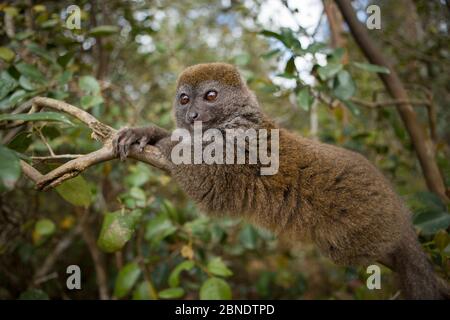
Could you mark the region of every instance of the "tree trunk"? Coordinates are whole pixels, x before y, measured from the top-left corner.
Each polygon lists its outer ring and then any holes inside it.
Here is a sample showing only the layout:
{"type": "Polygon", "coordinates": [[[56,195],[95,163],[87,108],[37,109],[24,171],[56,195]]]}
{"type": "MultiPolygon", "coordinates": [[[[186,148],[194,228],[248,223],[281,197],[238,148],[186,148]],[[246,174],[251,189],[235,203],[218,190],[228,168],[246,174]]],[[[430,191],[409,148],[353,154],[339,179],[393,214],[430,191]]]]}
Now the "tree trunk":
{"type": "MultiPolygon", "coordinates": [[[[330,46],[334,49],[339,48],[343,48],[345,52],[341,60],[341,64],[347,64],[349,59],[347,47],[347,42],[344,36],[343,23],[343,19],[341,14],[334,1],[332,0],[323,0],[323,4],[325,13],[327,17],[329,27],[331,36],[330,46]]],[[[342,119],[341,124],[344,128],[348,125],[349,121],[349,111],[347,107],[343,104],[339,102],[338,106],[342,111],[342,119]]]]}
{"type": "MultiPolygon", "coordinates": [[[[448,203],[449,199],[446,193],[446,189],[443,178],[436,163],[434,151],[431,140],[427,136],[418,120],[415,112],[409,103],[405,103],[397,105],[397,109],[406,128],[416,152],[429,190],[435,193],[444,201],[448,203]]],[[[370,63],[386,67],[390,70],[389,74],[378,73],[386,89],[392,97],[398,100],[409,100],[407,92],[398,75],[379,49],[371,39],[364,25],[359,22],[349,0],[335,0],[343,17],[347,24],[356,42],[370,63]]]]}

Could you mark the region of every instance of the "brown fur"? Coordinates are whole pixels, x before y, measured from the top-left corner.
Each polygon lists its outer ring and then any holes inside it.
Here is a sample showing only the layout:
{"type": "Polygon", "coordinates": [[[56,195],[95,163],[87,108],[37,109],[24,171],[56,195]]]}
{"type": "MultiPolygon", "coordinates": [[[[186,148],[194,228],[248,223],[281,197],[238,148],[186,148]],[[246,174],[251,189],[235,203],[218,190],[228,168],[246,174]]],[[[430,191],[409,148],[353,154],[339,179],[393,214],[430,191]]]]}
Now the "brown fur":
{"type": "Polygon", "coordinates": [[[237,70],[234,66],[228,64],[222,63],[211,63],[207,64],[200,64],[189,67],[181,74],[178,80],[178,86],[183,84],[187,84],[192,86],[196,86],[202,82],[209,80],[219,81],[225,84],[232,86],[241,86],[242,84],[241,78],[237,70]]]}
{"type": "MultiPolygon", "coordinates": [[[[174,165],[171,173],[181,187],[205,212],[215,215],[229,215],[245,218],[272,231],[276,234],[287,238],[293,243],[305,240],[313,241],[324,255],[341,265],[364,265],[376,262],[383,262],[398,272],[405,297],[413,299],[435,299],[444,298],[448,292],[445,284],[436,277],[417,240],[410,221],[410,213],[384,176],[362,155],[345,149],[307,139],[281,129],[279,145],[280,165],[277,175],[261,176],[258,165],[174,165]]],[[[277,126],[262,113],[255,98],[243,82],[238,89],[229,89],[230,85],[235,86],[240,83],[240,75],[233,66],[222,64],[205,64],[187,68],[179,78],[179,92],[187,90],[192,97],[192,105],[182,106],[175,102],[177,125],[181,127],[189,127],[189,123],[185,121],[185,113],[195,110],[208,121],[209,127],[224,128],[232,127],[273,129],[277,126]],[[205,89],[214,84],[224,99],[213,106],[205,105],[201,98],[205,89]],[[220,112],[219,116],[210,114],[220,112]]],[[[169,158],[174,143],[167,137],[156,143],[169,158]]]]}

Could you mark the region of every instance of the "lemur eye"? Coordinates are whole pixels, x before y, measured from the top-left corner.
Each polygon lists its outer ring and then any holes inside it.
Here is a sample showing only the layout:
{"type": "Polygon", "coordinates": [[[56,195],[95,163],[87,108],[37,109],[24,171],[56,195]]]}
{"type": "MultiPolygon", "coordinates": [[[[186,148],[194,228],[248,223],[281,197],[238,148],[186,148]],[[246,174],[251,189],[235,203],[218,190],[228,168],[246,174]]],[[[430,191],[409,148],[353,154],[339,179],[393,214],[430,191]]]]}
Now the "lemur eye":
{"type": "Polygon", "coordinates": [[[217,97],[217,91],[213,90],[208,91],[205,95],[205,99],[208,101],[214,101],[217,97]]]}
{"type": "Polygon", "coordinates": [[[185,94],[181,94],[179,101],[180,101],[180,104],[184,105],[188,103],[190,101],[189,96],[185,94]]]}

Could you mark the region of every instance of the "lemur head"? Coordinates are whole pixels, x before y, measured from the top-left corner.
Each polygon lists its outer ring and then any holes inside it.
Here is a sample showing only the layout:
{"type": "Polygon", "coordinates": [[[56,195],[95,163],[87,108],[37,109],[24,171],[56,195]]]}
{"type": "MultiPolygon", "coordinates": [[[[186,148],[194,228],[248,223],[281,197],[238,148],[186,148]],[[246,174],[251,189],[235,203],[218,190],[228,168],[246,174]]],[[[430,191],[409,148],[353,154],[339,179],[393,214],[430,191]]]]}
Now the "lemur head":
{"type": "Polygon", "coordinates": [[[253,127],[260,122],[261,114],[256,98],[242,79],[236,67],[232,65],[223,63],[208,63],[206,64],[200,64],[189,67],[183,71],[178,80],[176,97],[174,105],[177,127],[191,130],[195,121],[201,121],[204,130],[211,128],[223,129],[230,128],[240,128],[253,127]]]}

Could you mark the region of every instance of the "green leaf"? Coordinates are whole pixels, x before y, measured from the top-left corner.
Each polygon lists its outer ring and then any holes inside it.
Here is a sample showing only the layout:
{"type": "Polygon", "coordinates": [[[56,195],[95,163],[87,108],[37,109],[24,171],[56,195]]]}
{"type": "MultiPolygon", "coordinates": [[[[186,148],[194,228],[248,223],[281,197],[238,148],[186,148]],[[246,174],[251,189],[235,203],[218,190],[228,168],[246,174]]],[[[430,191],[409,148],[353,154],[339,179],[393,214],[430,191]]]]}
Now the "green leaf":
{"type": "Polygon", "coordinates": [[[414,224],[420,231],[421,235],[432,235],[443,229],[444,231],[450,224],[450,214],[447,212],[423,212],[414,216],[413,220],[414,224]]]}
{"type": "Polygon", "coordinates": [[[295,56],[291,56],[291,58],[287,61],[284,72],[285,74],[289,74],[294,75],[296,72],[297,71],[295,63],[295,56]]]}
{"type": "Polygon", "coordinates": [[[293,74],[289,74],[284,72],[282,73],[276,74],[277,77],[282,77],[288,79],[297,79],[297,76],[293,74]]]}
{"type": "Polygon", "coordinates": [[[15,39],[19,41],[22,41],[33,36],[34,32],[30,31],[22,31],[24,32],[20,32],[16,33],[15,39]]]}
{"type": "Polygon", "coordinates": [[[13,60],[15,56],[15,53],[10,49],[6,47],[0,47],[0,58],[6,61],[7,62],[9,62],[13,60]]]}
{"type": "Polygon", "coordinates": [[[448,257],[450,257],[450,244],[446,246],[446,248],[441,252],[448,257]]]}
{"type": "Polygon", "coordinates": [[[431,192],[416,192],[412,196],[408,198],[408,204],[416,215],[419,214],[432,212],[436,212],[438,213],[447,210],[445,204],[435,193],[431,192]]]}
{"type": "Polygon", "coordinates": [[[162,240],[168,236],[174,233],[177,229],[173,224],[169,218],[164,214],[159,214],[156,216],[147,223],[145,235],[145,239],[155,244],[159,243],[162,240]]]}
{"type": "Polygon", "coordinates": [[[231,289],[227,283],[227,282],[222,279],[217,278],[213,277],[206,280],[201,286],[199,295],[201,300],[229,300],[232,298],[232,294],[231,289]]]}
{"type": "Polygon", "coordinates": [[[0,99],[2,99],[5,97],[13,90],[17,87],[17,82],[8,72],[4,71],[3,70],[0,74],[0,99]]]}
{"type": "Polygon", "coordinates": [[[145,200],[147,199],[147,195],[144,190],[138,187],[132,187],[129,192],[130,196],[137,200],[145,200]]]}
{"type": "Polygon", "coordinates": [[[129,166],[129,169],[130,173],[129,173],[125,176],[125,180],[129,186],[133,187],[134,186],[139,187],[148,182],[151,178],[152,174],[150,170],[147,166],[142,163],[138,163],[135,165],[129,166]]]}
{"type": "Polygon", "coordinates": [[[297,97],[297,102],[298,104],[303,110],[308,111],[309,111],[311,104],[313,103],[314,99],[311,95],[308,87],[304,87],[298,92],[297,97]]]}
{"type": "Polygon", "coordinates": [[[109,253],[120,250],[131,238],[134,232],[136,225],[139,221],[142,213],[140,210],[135,210],[129,213],[124,213],[120,211],[106,213],[104,217],[99,237],[97,243],[100,249],[109,253]]]}
{"type": "Polygon", "coordinates": [[[48,97],[51,98],[58,100],[65,100],[68,96],[69,98],[69,93],[65,91],[61,90],[53,90],[48,92],[48,97]]]}
{"type": "Polygon", "coordinates": [[[132,299],[135,300],[154,300],[151,293],[150,285],[147,281],[143,281],[139,283],[133,293],[132,299]]]}
{"type": "Polygon", "coordinates": [[[32,91],[37,89],[42,86],[38,83],[33,81],[26,77],[22,75],[21,75],[19,79],[19,82],[20,86],[26,90],[31,91],[32,91]]]}
{"type": "Polygon", "coordinates": [[[165,198],[162,202],[161,207],[161,211],[162,213],[167,215],[171,220],[177,222],[181,222],[181,218],[179,212],[171,202],[170,200],[166,199],[165,198]]]}
{"type": "Polygon", "coordinates": [[[67,180],[60,185],[56,187],[56,190],[60,196],[64,198],[68,202],[76,206],[88,207],[91,204],[92,198],[91,190],[88,184],[82,176],[79,175],[69,180],[67,180]]]}
{"type": "Polygon", "coordinates": [[[438,232],[435,235],[433,240],[436,246],[440,251],[444,251],[446,247],[450,244],[450,236],[445,229],[443,229],[438,232]]]}
{"type": "Polygon", "coordinates": [[[292,49],[297,49],[302,50],[301,44],[291,28],[284,27],[282,28],[281,29],[281,40],[286,47],[292,49]]]}
{"type": "Polygon", "coordinates": [[[31,43],[27,45],[27,48],[33,53],[43,58],[49,62],[53,63],[54,62],[54,58],[49,51],[46,50],[41,47],[37,44],[35,43],[31,43]]]}
{"type": "Polygon", "coordinates": [[[10,16],[13,17],[18,15],[19,14],[19,10],[15,7],[11,6],[5,6],[7,7],[3,7],[3,10],[5,14],[10,16]]]}
{"type": "Polygon", "coordinates": [[[0,115],[0,121],[7,121],[5,120],[14,121],[53,121],[62,122],[69,125],[73,125],[73,123],[64,115],[60,113],[54,112],[37,112],[39,113],[25,114],[8,114],[0,115]]]}
{"type": "Polygon", "coordinates": [[[28,95],[26,91],[24,90],[16,90],[9,98],[9,103],[11,107],[20,101],[24,100],[27,96],[28,95]]]}
{"type": "Polygon", "coordinates": [[[358,107],[352,102],[348,100],[342,100],[342,101],[354,116],[358,116],[360,115],[360,111],[358,107]]]}
{"type": "Polygon", "coordinates": [[[15,152],[1,145],[0,146],[0,191],[9,190],[13,189],[16,182],[19,178],[21,173],[21,170],[19,158],[15,152]]]}
{"type": "Polygon", "coordinates": [[[171,287],[178,287],[180,283],[180,279],[179,279],[181,271],[188,271],[192,269],[195,265],[196,264],[192,261],[188,260],[182,262],[175,267],[171,273],[169,277],[168,282],[171,287]]]}
{"type": "Polygon", "coordinates": [[[56,228],[54,222],[49,219],[41,219],[36,222],[35,227],[35,231],[38,236],[43,238],[51,235],[55,232],[56,228]]]}
{"type": "Polygon", "coordinates": [[[220,257],[216,257],[216,258],[211,259],[207,265],[207,270],[213,275],[226,277],[233,275],[233,273],[225,264],[220,257]]]}
{"type": "Polygon", "coordinates": [[[210,221],[208,217],[200,217],[193,220],[184,224],[184,226],[188,232],[192,233],[195,236],[201,237],[205,235],[205,234],[209,232],[209,223],[210,221]]]}
{"type": "Polygon", "coordinates": [[[174,299],[179,298],[183,296],[185,292],[183,288],[179,287],[175,288],[170,288],[163,290],[159,292],[159,297],[165,299],[174,299]]]}
{"type": "Polygon", "coordinates": [[[327,57],[327,61],[333,63],[341,63],[342,61],[342,59],[345,53],[345,49],[343,48],[335,48],[327,57]]]}
{"type": "Polygon", "coordinates": [[[89,31],[89,35],[96,37],[106,36],[111,35],[116,33],[120,30],[117,26],[111,25],[102,25],[104,26],[99,26],[94,28],[89,31]]]}
{"type": "Polygon", "coordinates": [[[46,8],[45,5],[34,5],[33,7],[33,11],[37,13],[46,12],[46,8]]]}
{"type": "Polygon", "coordinates": [[[345,100],[346,100],[353,96],[356,90],[356,88],[353,80],[350,74],[350,73],[345,70],[341,70],[337,75],[337,77],[335,78],[333,91],[334,95],[340,99],[345,100]]]}
{"type": "Polygon", "coordinates": [[[265,37],[274,38],[278,40],[282,41],[283,39],[282,35],[272,31],[266,30],[264,30],[259,33],[265,37]]]}
{"type": "Polygon", "coordinates": [[[280,49],[273,49],[268,52],[261,55],[262,58],[265,59],[269,59],[276,55],[280,53],[280,49]]]}
{"type": "Polygon", "coordinates": [[[253,226],[249,224],[246,224],[242,229],[239,234],[239,239],[244,248],[251,250],[256,248],[256,247],[258,236],[257,232],[253,226]]]}
{"type": "Polygon", "coordinates": [[[73,57],[75,53],[70,51],[62,55],[57,58],[57,62],[60,66],[64,68],[71,62],[73,57]]]}
{"type": "Polygon", "coordinates": [[[50,19],[42,23],[41,24],[40,26],[45,29],[48,29],[53,28],[58,25],[59,21],[58,19],[50,19]]]}
{"type": "Polygon", "coordinates": [[[287,48],[292,49],[302,49],[299,41],[290,28],[281,28],[281,33],[276,33],[268,30],[264,30],[260,33],[264,36],[274,38],[282,42],[287,48]]]}
{"type": "Polygon", "coordinates": [[[319,52],[322,51],[327,48],[327,45],[325,43],[319,42],[313,42],[312,44],[308,46],[305,50],[305,52],[314,54],[319,52]]]}
{"type": "Polygon", "coordinates": [[[83,109],[87,109],[96,105],[98,105],[104,102],[102,96],[98,95],[93,96],[89,95],[85,96],[84,95],[81,99],[81,106],[83,109]]]}
{"type": "Polygon", "coordinates": [[[342,64],[332,63],[327,63],[327,65],[325,66],[319,66],[317,70],[318,72],[319,77],[323,80],[326,80],[333,77],[335,75],[343,68],[343,65],[342,64]]]}
{"type": "Polygon", "coordinates": [[[354,62],[352,64],[357,67],[363,70],[371,72],[389,74],[390,72],[390,70],[388,68],[381,66],[368,63],[364,63],[354,62]]]}
{"type": "Polygon", "coordinates": [[[94,77],[90,76],[84,76],[79,79],[78,85],[83,92],[87,94],[98,95],[100,92],[100,86],[98,82],[94,77]]]}
{"type": "Polygon", "coordinates": [[[126,296],[130,291],[138,279],[141,273],[141,269],[140,269],[138,264],[134,262],[125,265],[120,271],[117,277],[115,284],[114,292],[114,296],[118,298],[122,298],[126,296]]]}
{"type": "Polygon", "coordinates": [[[72,78],[73,76],[73,72],[66,70],[58,77],[58,82],[60,85],[64,85],[68,83],[72,78]]]}
{"type": "Polygon", "coordinates": [[[46,126],[41,129],[43,135],[49,139],[51,140],[61,136],[61,133],[56,127],[52,126],[46,126]]]}
{"type": "Polygon", "coordinates": [[[28,132],[23,131],[16,135],[13,139],[8,145],[8,149],[9,148],[17,152],[22,153],[26,151],[31,143],[32,143],[32,140],[30,136],[30,133],[28,132]]]}
{"type": "Polygon", "coordinates": [[[42,84],[46,84],[46,79],[43,73],[42,73],[34,66],[33,65],[22,62],[19,63],[15,65],[15,67],[21,74],[29,78],[30,79],[42,84]]]}

